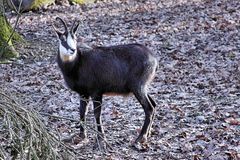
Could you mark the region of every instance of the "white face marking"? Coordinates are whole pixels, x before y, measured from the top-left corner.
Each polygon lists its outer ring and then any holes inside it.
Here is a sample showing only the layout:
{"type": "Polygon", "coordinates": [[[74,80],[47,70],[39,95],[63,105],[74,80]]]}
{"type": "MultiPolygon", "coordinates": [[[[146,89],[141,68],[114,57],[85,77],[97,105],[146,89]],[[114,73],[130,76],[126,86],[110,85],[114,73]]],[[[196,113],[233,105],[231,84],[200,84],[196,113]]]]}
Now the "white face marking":
{"type": "Polygon", "coordinates": [[[65,62],[68,61],[73,61],[75,58],[77,54],[77,43],[75,39],[74,40],[70,34],[69,33],[66,40],[67,44],[70,48],[65,48],[62,44],[60,39],[59,42],[59,48],[60,56],[61,60],[65,62]],[[73,50],[74,48],[74,54],[73,52],[72,48],[73,50]]]}
{"type": "Polygon", "coordinates": [[[69,55],[68,50],[63,46],[62,45],[60,39],[59,42],[59,50],[60,54],[67,55],[69,55]]]}
{"type": "Polygon", "coordinates": [[[76,49],[77,43],[75,39],[74,40],[70,34],[68,34],[67,39],[67,43],[72,49],[76,49]]]}

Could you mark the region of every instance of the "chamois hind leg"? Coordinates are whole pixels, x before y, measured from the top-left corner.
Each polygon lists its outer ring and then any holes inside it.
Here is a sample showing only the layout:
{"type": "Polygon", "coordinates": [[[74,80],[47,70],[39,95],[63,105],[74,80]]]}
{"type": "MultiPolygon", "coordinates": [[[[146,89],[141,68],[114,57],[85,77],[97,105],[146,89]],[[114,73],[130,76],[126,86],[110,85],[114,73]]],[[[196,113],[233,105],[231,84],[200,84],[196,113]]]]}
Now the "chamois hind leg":
{"type": "Polygon", "coordinates": [[[140,90],[135,91],[134,94],[137,99],[142,106],[144,110],[145,114],[145,118],[143,126],[141,131],[138,137],[135,141],[135,143],[142,142],[146,142],[149,133],[148,133],[152,124],[154,112],[154,106],[155,103],[149,95],[147,93],[145,89],[141,88],[138,89],[140,90]],[[154,102],[154,104],[152,104],[153,102],[154,102]]]}
{"type": "Polygon", "coordinates": [[[150,101],[153,108],[153,112],[152,121],[149,127],[147,138],[148,136],[149,138],[151,134],[152,124],[155,117],[156,111],[156,103],[151,97],[148,93],[147,96],[149,100],[150,101]]]}
{"type": "Polygon", "coordinates": [[[105,138],[104,133],[102,126],[101,115],[102,99],[102,95],[97,95],[93,97],[92,97],[94,108],[94,114],[97,126],[97,132],[98,130],[96,141],[96,145],[95,143],[94,149],[98,148],[97,147],[101,150],[105,151],[106,149],[106,145],[104,143],[105,138]]]}
{"type": "Polygon", "coordinates": [[[151,97],[148,93],[147,95],[149,100],[150,100],[151,104],[154,108],[156,107],[156,103],[151,97]]]}
{"type": "Polygon", "coordinates": [[[80,136],[83,140],[84,139],[87,137],[86,132],[84,126],[86,121],[87,105],[89,101],[89,96],[84,95],[80,95],[80,109],[79,107],[80,115],[80,136]]]}

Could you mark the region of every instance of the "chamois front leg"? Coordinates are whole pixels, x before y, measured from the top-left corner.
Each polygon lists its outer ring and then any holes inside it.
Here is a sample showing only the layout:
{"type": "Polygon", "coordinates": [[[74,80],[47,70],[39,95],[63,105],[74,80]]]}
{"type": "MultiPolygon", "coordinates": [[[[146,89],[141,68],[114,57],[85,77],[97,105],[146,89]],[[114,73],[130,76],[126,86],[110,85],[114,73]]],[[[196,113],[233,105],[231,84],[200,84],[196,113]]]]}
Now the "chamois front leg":
{"type": "Polygon", "coordinates": [[[96,141],[96,145],[95,143],[94,149],[98,148],[97,147],[101,150],[106,150],[106,146],[104,142],[105,138],[104,132],[102,126],[101,115],[102,99],[102,95],[95,95],[97,96],[92,97],[94,108],[94,114],[97,126],[97,132],[98,130],[96,141]]]}
{"type": "Polygon", "coordinates": [[[79,107],[80,113],[80,137],[83,139],[87,138],[87,137],[84,125],[85,125],[86,120],[87,106],[87,105],[89,101],[89,96],[84,95],[80,95],[80,109],[79,107]]]}

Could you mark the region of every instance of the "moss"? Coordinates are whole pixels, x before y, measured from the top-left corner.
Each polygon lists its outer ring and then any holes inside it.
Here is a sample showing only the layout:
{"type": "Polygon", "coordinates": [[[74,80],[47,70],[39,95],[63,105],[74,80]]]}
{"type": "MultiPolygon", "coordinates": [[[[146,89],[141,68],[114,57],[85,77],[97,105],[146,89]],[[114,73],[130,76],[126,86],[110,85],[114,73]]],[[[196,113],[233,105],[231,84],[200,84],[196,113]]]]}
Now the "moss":
{"type": "Polygon", "coordinates": [[[31,9],[37,9],[45,5],[49,5],[54,3],[56,1],[54,0],[35,0],[32,6],[31,5],[31,9]]]}
{"type": "Polygon", "coordinates": [[[19,34],[13,30],[12,26],[7,22],[6,21],[7,25],[7,26],[10,32],[11,35],[13,31],[14,31],[12,38],[13,41],[16,42],[23,42],[24,41],[23,37],[19,34]]]}
{"type": "MultiPolygon", "coordinates": [[[[6,59],[16,57],[18,56],[18,54],[15,50],[14,48],[11,39],[8,43],[7,41],[8,41],[11,34],[11,30],[12,30],[10,26],[7,22],[5,18],[1,13],[0,16],[0,29],[1,27],[0,34],[0,58],[2,59],[6,59]]],[[[16,35],[18,34],[14,34],[13,37],[17,37],[16,35]]]]}
{"type": "Polygon", "coordinates": [[[68,0],[73,3],[79,4],[92,3],[95,1],[93,0],[68,0]]]}
{"type": "MultiPolygon", "coordinates": [[[[23,42],[24,40],[21,35],[16,32],[14,32],[13,35],[12,40],[15,42],[23,42]]],[[[11,29],[12,31],[12,28],[11,29]]]]}

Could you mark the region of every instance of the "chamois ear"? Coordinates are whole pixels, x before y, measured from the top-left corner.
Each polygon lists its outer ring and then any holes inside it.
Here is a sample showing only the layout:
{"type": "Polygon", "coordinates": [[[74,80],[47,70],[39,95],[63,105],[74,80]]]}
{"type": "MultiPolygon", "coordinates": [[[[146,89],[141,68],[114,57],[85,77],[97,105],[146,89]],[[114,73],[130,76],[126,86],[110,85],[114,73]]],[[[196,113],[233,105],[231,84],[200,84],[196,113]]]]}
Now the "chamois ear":
{"type": "Polygon", "coordinates": [[[63,24],[65,31],[66,34],[68,31],[67,26],[64,20],[59,17],[56,17],[56,20],[58,20],[63,24]]]}
{"type": "Polygon", "coordinates": [[[56,17],[56,21],[59,21],[63,24],[64,28],[65,31],[63,32],[58,29],[57,28],[54,24],[52,21],[52,25],[58,37],[59,37],[65,33],[69,32],[68,31],[65,21],[59,17],[56,17]]]}
{"type": "Polygon", "coordinates": [[[75,20],[71,28],[71,32],[74,34],[76,34],[77,31],[79,27],[80,23],[81,22],[77,22],[77,25],[75,25],[76,21],[75,20]]]}
{"type": "Polygon", "coordinates": [[[64,33],[58,30],[52,22],[52,26],[56,33],[58,37],[58,39],[61,35],[65,34],[64,33]]]}

